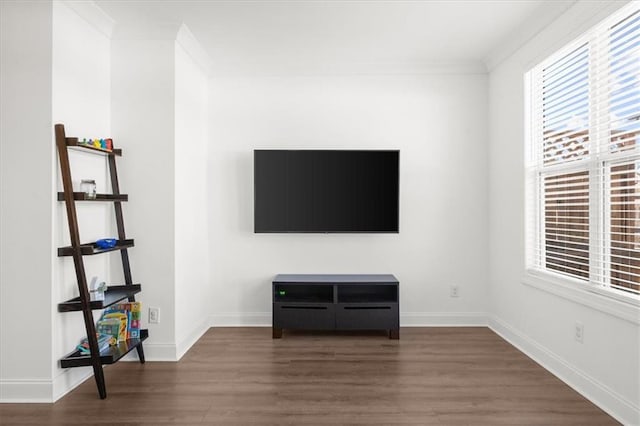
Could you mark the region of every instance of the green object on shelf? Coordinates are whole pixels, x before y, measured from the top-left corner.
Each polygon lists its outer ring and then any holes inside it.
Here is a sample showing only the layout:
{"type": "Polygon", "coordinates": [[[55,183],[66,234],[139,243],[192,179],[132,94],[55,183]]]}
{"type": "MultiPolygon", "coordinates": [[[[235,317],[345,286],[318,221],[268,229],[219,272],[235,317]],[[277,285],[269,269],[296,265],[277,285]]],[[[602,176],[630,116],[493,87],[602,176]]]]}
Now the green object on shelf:
{"type": "Polygon", "coordinates": [[[282,290],[280,290],[279,293],[280,296],[282,296],[286,295],[286,291],[282,290]]]}

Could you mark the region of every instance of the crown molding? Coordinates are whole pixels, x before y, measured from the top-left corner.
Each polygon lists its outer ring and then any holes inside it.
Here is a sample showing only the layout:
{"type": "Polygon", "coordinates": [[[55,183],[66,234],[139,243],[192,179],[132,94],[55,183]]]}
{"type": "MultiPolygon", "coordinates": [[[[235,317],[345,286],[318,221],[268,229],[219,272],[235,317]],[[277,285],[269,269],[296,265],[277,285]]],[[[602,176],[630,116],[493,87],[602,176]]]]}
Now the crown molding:
{"type": "Polygon", "coordinates": [[[186,25],[182,23],[172,22],[167,22],[163,23],[140,23],[135,25],[124,23],[116,23],[112,38],[114,40],[136,40],[148,41],[152,40],[161,41],[175,41],[194,61],[208,77],[212,69],[212,61],[201,44],[186,25]]]}
{"type": "Polygon", "coordinates": [[[483,61],[489,73],[524,45],[532,39],[575,4],[577,0],[561,0],[552,2],[546,2],[528,20],[514,31],[504,38],[504,41],[490,51],[483,61]]]}
{"type": "Polygon", "coordinates": [[[146,22],[133,24],[129,23],[116,23],[113,33],[112,39],[117,40],[152,40],[175,41],[179,30],[182,24],[177,22],[146,22]]]}
{"type": "Polygon", "coordinates": [[[212,68],[212,61],[200,43],[185,24],[182,24],[178,30],[175,39],[178,45],[182,47],[185,51],[203,71],[207,77],[210,75],[212,68]]]}
{"type": "Polygon", "coordinates": [[[487,69],[482,61],[438,62],[408,63],[386,62],[353,62],[339,61],[331,62],[311,61],[299,61],[294,63],[250,63],[246,62],[232,63],[218,63],[211,74],[216,77],[241,76],[259,77],[286,76],[350,75],[376,76],[411,75],[487,75],[487,69]]]}
{"type": "Polygon", "coordinates": [[[115,21],[93,1],[73,1],[65,0],[60,2],[78,14],[82,18],[88,22],[93,27],[108,38],[112,37],[115,24],[115,21]]]}

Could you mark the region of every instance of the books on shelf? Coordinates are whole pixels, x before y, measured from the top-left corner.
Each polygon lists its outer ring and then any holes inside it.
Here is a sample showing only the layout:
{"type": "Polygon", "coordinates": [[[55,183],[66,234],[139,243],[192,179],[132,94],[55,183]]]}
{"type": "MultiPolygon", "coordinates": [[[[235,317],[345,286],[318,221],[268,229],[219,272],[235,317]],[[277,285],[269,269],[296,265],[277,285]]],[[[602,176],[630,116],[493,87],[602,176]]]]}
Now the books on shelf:
{"type": "Polygon", "coordinates": [[[117,344],[120,333],[121,321],[116,318],[101,318],[96,325],[96,331],[99,333],[109,335],[112,339],[113,345],[117,344]]]}
{"type": "MultiPolygon", "coordinates": [[[[96,334],[98,341],[98,346],[99,352],[101,352],[108,348],[111,345],[115,345],[116,342],[113,336],[108,334],[103,334],[98,332],[96,334]]],[[[90,349],[88,340],[85,336],[77,347],[81,354],[88,355],[90,354],[90,349]]]]}
{"type": "Polygon", "coordinates": [[[127,339],[140,338],[141,318],[142,317],[141,302],[128,302],[123,304],[114,305],[114,309],[123,309],[128,312],[128,318],[129,320],[127,328],[127,339]]]}
{"type": "MultiPolygon", "coordinates": [[[[140,338],[141,312],[141,302],[127,302],[113,305],[105,310],[96,324],[96,334],[98,338],[98,343],[99,351],[102,352],[110,346],[113,346],[128,339],[140,338]]],[[[86,355],[90,354],[90,350],[87,337],[86,337],[78,344],[77,348],[82,354],[86,355]]]]}
{"type": "Polygon", "coordinates": [[[141,302],[126,302],[113,305],[104,311],[102,318],[107,319],[118,318],[121,322],[121,326],[118,339],[120,341],[135,338],[140,338],[141,314],[141,302]]]}
{"type": "Polygon", "coordinates": [[[108,320],[116,320],[119,324],[117,337],[117,341],[120,342],[127,340],[127,335],[128,317],[127,313],[123,312],[105,312],[102,316],[101,321],[108,320]]]}

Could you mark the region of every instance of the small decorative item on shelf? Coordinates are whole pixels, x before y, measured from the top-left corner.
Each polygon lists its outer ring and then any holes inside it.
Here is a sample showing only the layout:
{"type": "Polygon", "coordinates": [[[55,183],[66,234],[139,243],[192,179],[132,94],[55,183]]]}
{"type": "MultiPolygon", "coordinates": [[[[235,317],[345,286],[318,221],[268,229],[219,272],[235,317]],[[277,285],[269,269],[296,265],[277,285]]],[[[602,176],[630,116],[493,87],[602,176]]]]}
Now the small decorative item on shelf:
{"type": "Polygon", "coordinates": [[[98,139],[94,139],[88,138],[90,139],[83,138],[82,140],[78,140],[78,144],[87,146],[106,151],[111,152],[113,149],[113,142],[111,138],[98,139]]]}
{"type": "Polygon", "coordinates": [[[97,283],[97,277],[94,276],[89,286],[90,301],[100,301],[104,300],[105,292],[107,289],[105,282],[97,283]]]}
{"type": "Polygon", "coordinates": [[[87,199],[95,199],[96,197],[96,185],[95,180],[86,179],[82,179],[84,180],[81,180],[81,191],[85,193],[87,199]]]}
{"type": "Polygon", "coordinates": [[[105,249],[116,247],[115,246],[117,242],[117,239],[113,238],[103,238],[105,239],[100,239],[96,241],[96,245],[98,248],[105,249]]]}

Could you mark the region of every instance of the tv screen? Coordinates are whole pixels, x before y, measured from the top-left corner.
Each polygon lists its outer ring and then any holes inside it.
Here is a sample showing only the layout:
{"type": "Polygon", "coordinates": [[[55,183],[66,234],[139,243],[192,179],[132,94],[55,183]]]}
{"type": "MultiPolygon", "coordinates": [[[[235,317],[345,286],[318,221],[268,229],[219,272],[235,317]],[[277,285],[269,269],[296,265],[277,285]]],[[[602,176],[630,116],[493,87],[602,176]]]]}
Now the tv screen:
{"type": "Polygon", "coordinates": [[[399,233],[399,151],[371,150],[254,150],[254,225],[256,233],[399,233]]]}

